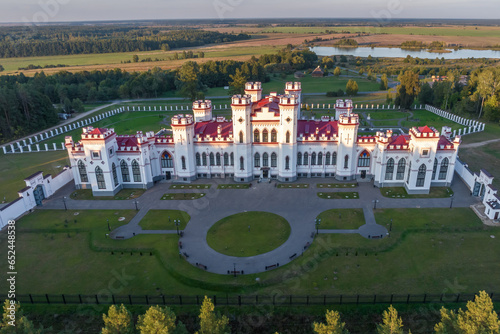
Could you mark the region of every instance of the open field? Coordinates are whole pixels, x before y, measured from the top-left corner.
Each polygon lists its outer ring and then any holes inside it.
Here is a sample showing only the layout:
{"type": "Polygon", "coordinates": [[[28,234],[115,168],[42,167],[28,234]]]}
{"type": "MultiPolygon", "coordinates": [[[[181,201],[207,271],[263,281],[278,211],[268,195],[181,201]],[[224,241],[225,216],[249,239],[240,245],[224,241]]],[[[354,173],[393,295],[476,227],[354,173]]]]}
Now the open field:
{"type": "MultiPolygon", "coordinates": [[[[393,219],[391,237],[378,240],[369,240],[356,235],[332,235],[320,234],[303,256],[287,265],[265,273],[233,277],[211,274],[194,267],[178,257],[177,235],[140,235],[131,239],[118,241],[106,238],[107,228],[105,220],[109,218],[113,229],[133,218],[134,211],[82,211],[75,217],[73,211],[38,211],[21,219],[17,224],[17,228],[31,233],[20,233],[16,242],[18,250],[18,293],[96,293],[107,286],[115,271],[132,276],[119,294],[192,294],[235,292],[264,294],[279,291],[283,294],[342,294],[440,293],[451,284],[459,284],[463,291],[495,290],[500,283],[500,266],[496,255],[500,250],[500,230],[483,226],[472,210],[464,207],[444,210],[440,209],[394,209],[376,210],[376,221],[387,226],[393,219]],[[126,216],[126,221],[118,222],[115,217],[126,216]],[[67,228],[64,219],[70,220],[67,228]],[[74,230],[73,225],[77,225],[80,230],[74,230]],[[260,284],[254,283],[259,276],[260,284]]],[[[6,233],[1,233],[0,246],[6,248],[6,233]]],[[[0,265],[6,265],[6,258],[0,258],[0,265]]],[[[5,288],[5,282],[0,282],[0,287],[5,288]]]]}
{"type": "Polygon", "coordinates": [[[19,154],[1,155],[0,162],[0,202],[5,201],[10,202],[18,197],[17,192],[27,186],[23,179],[39,171],[43,171],[45,175],[51,174],[54,176],[60,172],[65,166],[69,164],[67,151],[57,151],[55,152],[49,152],[33,153],[19,154]]]}
{"type": "Polygon", "coordinates": [[[333,209],[322,212],[317,218],[321,220],[319,227],[319,229],[356,229],[365,224],[363,209],[333,209]]]}
{"type": "Polygon", "coordinates": [[[190,219],[189,214],[183,211],[177,210],[149,210],[145,216],[141,221],[139,225],[145,230],[176,230],[177,226],[175,225],[174,221],[180,221],[179,227],[178,225],[179,230],[183,230],[186,226],[190,219]]]}
{"type": "Polygon", "coordinates": [[[495,142],[483,146],[472,148],[460,148],[459,153],[459,157],[463,162],[467,163],[470,169],[475,172],[479,172],[481,169],[485,169],[492,174],[496,178],[493,180],[493,184],[495,187],[500,189],[500,142],[495,142]]]}

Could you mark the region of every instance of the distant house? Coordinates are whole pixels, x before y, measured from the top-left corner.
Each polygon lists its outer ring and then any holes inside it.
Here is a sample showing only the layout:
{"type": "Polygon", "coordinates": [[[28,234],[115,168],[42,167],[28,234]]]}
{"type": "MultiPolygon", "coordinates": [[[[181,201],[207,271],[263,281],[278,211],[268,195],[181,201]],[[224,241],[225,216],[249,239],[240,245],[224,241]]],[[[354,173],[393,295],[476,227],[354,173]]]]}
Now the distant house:
{"type": "Polygon", "coordinates": [[[305,76],[303,72],[299,71],[298,71],[294,73],[294,77],[298,79],[301,78],[303,78],[305,76]]]}
{"type": "Polygon", "coordinates": [[[312,77],[322,77],[324,76],[324,72],[322,70],[320,66],[319,66],[311,73],[312,77]]]}

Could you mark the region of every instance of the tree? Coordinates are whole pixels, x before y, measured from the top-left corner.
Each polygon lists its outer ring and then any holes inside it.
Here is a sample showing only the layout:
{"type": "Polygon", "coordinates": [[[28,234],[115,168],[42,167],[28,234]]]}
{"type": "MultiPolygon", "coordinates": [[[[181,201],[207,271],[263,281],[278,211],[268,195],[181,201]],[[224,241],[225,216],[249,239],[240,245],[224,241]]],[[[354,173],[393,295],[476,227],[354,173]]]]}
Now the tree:
{"type": "Polygon", "coordinates": [[[337,66],[334,70],[333,74],[338,77],[339,76],[341,75],[341,69],[338,67],[337,66]]]}
{"type": "Polygon", "coordinates": [[[230,88],[229,93],[231,95],[240,94],[244,94],[245,86],[245,85],[248,80],[248,76],[243,73],[240,69],[236,69],[236,71],[234,75],[229,75],[232,80],[229,84],[230,88]]]}
{"type": "Polygon", "coordinates": [[[418,75],[412,71],[406,71],[398,77],[400,84],[398,87],[396,96],[395,103],[405,109],[410,109],[413,102],[416,97],[420,91],[419,79],[418,75]]]}
{"type": "Polygon", "coordinates": [[[151,306],[144,315],[140,315],[138,318],[137,328],[141,334],[163,334],[176,333],[176,317],[174,313],[167,307],[151,306]]]}
{"type": "Polygon", "coordinates": [[[111,305],[108,311],[108,315],[104,314],[103,315],[104,326],[101,331],[102,334],[130,334],[134,333],[132,316],[130,312],[126,308],[122,303],[119,307],[114,306],[116,305],[111,305]]]}
{"type": "Polygon", "coordinates": [[[4,71],[4,68],[1,64],[0,67],[0,72],[4,71]]]}
{"type": "Polygon", "coordinates": [[[425,104],[429,104],[433,102],[434,97],[433,90],[428,82],[424,82],[426,83],[422,84],[421,89],[418,95],[418,99],[420,103],[425,104]]]}
{"type": "Polygon", "coordinates": [[[225,316],[221,316],[217,313],[214,312],[214,305],[211,300],[211,299],[206,296],[202,304],[199,317],[200,319],[200,330],[195,334],[223,334],[230,333],[228,325],[229,319],[225,316]]]}
{"type": "Polygon", "coordinates": [[[135,64],[136,63],[140,60],[139,59],[138,55],[133,55],[132,60],[135,64]]]}
{"type": "Polygon", "coordinates": [[[349,331],[345,329],[345,323],[341,322],[340,315],[338,311],[332,311],[328,310],[326,313],[326,324],[322,323],[318,323],[314,322],[313,327],[314,332],[318,334],[349,334],[349,331]]]}
{"type": "Polygon", "coordinates": [[[387,90],[388,88],[388,78],[386,74],[385,73],[381,76],[380,89],[381,90],[387,90]]]}
{"type": "Polygon", "coordinates": [[[457,333],[460,334],[473,334],[500,333],[500,322],[498,318],[498,314],[494,310],[492,301],[488,294],[484,291],[480,291],[478,295],[475,296],[475,300],[467,303],[467,310],[464,311],[461,309],[456,313],[443,307],[441,309],[441,322],[435,325],[435,332],[439,334],[457,333]]]}
{"type": "Polygon", "coordinates": [[[383,311],[383,321],[381,324],[377,324],[377,334],[403,334],[403,326],[402,319],[398,315],[397,310],[391,305],[388,310],[383,311]]]}
{"type": "Polygon", "coordinates": [[[357,82],[351,79],[347,82],[346,87],[346,93],[348,96],[352,96],[357,94],[358,90],[358,86],[357,82]]]}
{"type": "Polygon", "coordinates": [[[15,334],[19,333],[26,334],[38,334],[43,331],[40,329],[35,329],[33,323],[24,316],[22,311],[20,307],[20,303],[12,301],[6,299],[3,308],[3,313],[2,320],[0,323],[0,334],[15,334]]]}
{"type": "Polygon", "coordinates": [[[328,69],[333,68],[334,64],[333,59],[329,57],[323,57],[321,62],[323,67],[326,69],[328,69]]]}
{"type": "Polygon", "coordinates": [[[181,67],[178,71],[176,86],[180,91],[181,95],[194,101],[198,97],[200,96],[199,91],[204,91],[205,89],[199,78],[199,67],[197,63],[192,61],[186,61],[181,67]]]}
{"type": "Polygon", "coordinates": [[[477,90],[482,98],[481,107],[478,118],[480,118],[485,100],[494,95],[500,90],[500,71],[497,67],[496,69],[487,69],[482,72],[478,75],[478,83],[477,90]]]}
{"type": "Polygon", "coordinates": [[[83,102],[78,98],[77,98],[73,100],[71,104],[73,110],[77,112],[84,112],[85,110],[85,108],[83,102]]]}

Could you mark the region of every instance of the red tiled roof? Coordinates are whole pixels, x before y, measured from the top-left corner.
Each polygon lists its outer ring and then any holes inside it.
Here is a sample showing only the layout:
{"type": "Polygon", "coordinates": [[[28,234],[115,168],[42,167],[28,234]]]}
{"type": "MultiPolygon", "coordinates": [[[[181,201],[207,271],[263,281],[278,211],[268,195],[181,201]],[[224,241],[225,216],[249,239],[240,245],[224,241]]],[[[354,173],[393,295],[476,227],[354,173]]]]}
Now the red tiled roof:
{"type": "Polygon", "coordinates": [[[437,149],[454,149],[454,145],[449,139],[444,136],[442,136],[439,138],[438,145],[437,149]]]}
{"type": "Polygon", "coordinates": [[[95,128],[95,129],[88,133],[89,134],[96,135],[100,135],[105,133],[109,129],[101,128],[95,128]]]}
{"type": "Polygon", "coordinates": [[[426,125],[427,126],[419,127],[418,128],[419,132],[422,133],[434,133],[434,130],[433,130],[426,125]]]}
{"type": "Polygon", "coordinates": [[[326,122],[322,121],[304,120],[298,120],[297,130],[297,134],[298,138],[301,134],[305,137],[310,137],[311,134],[315,134],[318,127],[318,133],[317,137],[321,137],[324,133],[325,136],[331,136],[338,133],[338,125],[337,121],[330,121],[326,122]]]}
{"type": "Polygon", "coordinates": [[[270,96],[266,96],[266,97],[252,104],[252,112],[256,112],[261,111],[262,107],[267,106],[270,110],[279,111],[279,98],[277,97],[272,97],[272,101],[270,100],[270,96]]]}
{"type": "Polygon", "coordinates": [[[393,140],[388,144],[391,145],[407,145],[409,142],[409,136],[407,135],[394,135],[390,138],[393,140]]]}
{"type": "Polygon", "coordinates": [[[134,136],[118,136],[117,138],[117,142],[119,149],[122,147],[138,147],[138,145],[137,138],[134,136]]]}
{"type": "Polygon", "coordinates": [[[217,131],[219,124],[221,127],[221,137],[229,137],[230,133],[232,134],[233,129],[232,122],[222,122],[210,121],[201,122],[195,123],[195,135],[199,135],[201,137],[205,137],[208,135],[213,138],[219,137],[217,131]]]}

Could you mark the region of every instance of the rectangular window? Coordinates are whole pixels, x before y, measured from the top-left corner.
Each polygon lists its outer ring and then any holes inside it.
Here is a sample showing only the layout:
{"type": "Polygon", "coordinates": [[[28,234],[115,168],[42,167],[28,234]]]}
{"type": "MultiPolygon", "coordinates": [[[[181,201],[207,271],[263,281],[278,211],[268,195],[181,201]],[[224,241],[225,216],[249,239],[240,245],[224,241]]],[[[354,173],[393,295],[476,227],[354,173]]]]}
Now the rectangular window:
{"type": "Polygon", "coordinates": [[[100,152],[98,151],[92,151],[92,159],[100,159],[100,152]]]}

